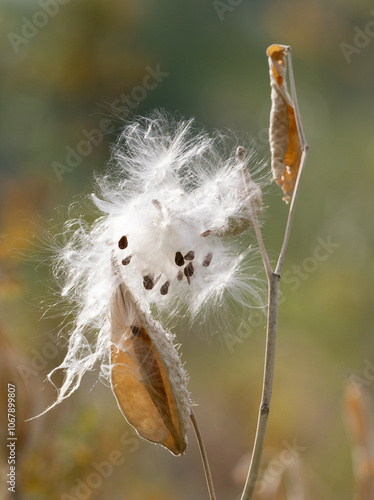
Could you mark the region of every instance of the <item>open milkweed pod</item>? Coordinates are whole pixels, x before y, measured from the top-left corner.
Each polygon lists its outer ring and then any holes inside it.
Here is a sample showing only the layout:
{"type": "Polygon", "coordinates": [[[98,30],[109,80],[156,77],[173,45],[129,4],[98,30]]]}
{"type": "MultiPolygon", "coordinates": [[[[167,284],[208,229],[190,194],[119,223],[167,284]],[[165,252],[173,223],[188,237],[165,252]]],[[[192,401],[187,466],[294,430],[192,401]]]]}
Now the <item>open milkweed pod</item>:
{"type": "Polygon", "coordinates": [[[258,163],[252,146],[235,157],[233,145],[226,142],[229,138],[217,132],[210,136],[204,131],[195,129],[192,121],[176,121],[166,114],[157,111],[148,117],[140,117],[126,125],[113,151],[113,163],[107,173],[95,179],[100,196],[92,195],[96,218],[89,224],[82,215],[66,221],[56,245],[52,269],[61,288],[61,299],[67,305],[66,323],[61,332],[67,336],[67,353],[61,363],[49,373],[48,379],[57,389],[57,399],[46,411],[60,403],[78,389],[85,373],[99,365],[102,376],[113,380],[113,389],[126,416],[146,439],[163,442],[178,454],[185,448],[185,434],[190,407],[183,368],[172,342],[173,336],[165,331],[153,318],[174,322],[185,317],[195,328],[206,322],[214,315],[212,326],[224,334],[243,324],[237,307],[262,307],[262,280],[258,276],[256,251],[247,245],[246,238],[235,237],[251,226],[253,209],[257,214],[261,209],[261,191],[249,174],[249,167],[258,163]],[[138,388],[143,402],[147,401],[165,433],[170,432],[169,440],[145,431],[131,414],[132,408],[124,398],[131,394],[140,407],[138,388]],[[58,373],[65,375],[54,384],[54,375],[58,373]],[[121,304],[118,286],[125,292],[121,304]],[[151,379],[159,380],[152,386],[151,379]],[[72,310],[75,318],[70,321],[72,310]]]}
{"type": "Polygon", "coordinates": [[[284,200],[288,203],[293,192],[298,174],[299,170],[302,153],[301,144],[295,116],[295,106],[287,90],[286,77],[287,66],[286,55],[290,47],[279,45],[271,45],[266,52],[269,60],[271,92],[272,108],[271,107],[269,138],[270,142],[272,171],[273,177],[282,189],[285,195],[284,200]]]}
{"type": "Polygon", "coordinates": [[[141,310],[124,284],[119,284],[111,300],[110,316],[111,332],[111,385],[119,407],[126,419],[136,430],[140,436],[152,442],[161,444],[176,455],[184,454],[187,444],[186,435],[190,421],[191,405],[187,388],[187,377],[178,354],[171,341],[171,335],[164,331],[161,325],[141,310]]]}

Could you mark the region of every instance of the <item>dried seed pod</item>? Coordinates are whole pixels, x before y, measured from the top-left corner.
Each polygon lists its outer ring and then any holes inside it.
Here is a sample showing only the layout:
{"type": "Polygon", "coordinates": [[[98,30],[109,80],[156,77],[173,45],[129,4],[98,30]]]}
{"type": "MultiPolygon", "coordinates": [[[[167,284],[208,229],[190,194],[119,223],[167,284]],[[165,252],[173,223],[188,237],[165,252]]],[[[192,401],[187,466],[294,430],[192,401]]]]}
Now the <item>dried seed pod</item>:
{"type": "Polygon", "coordinates": [[[143,285],[146,290],[152,290],[155,284],[154,277],[152,274],[148,274],[143,277],[143,285]]]}
{"type": "Polygon", "coordinates": [[[128,265],[130,262],[132,258],[132,255],[129,255],[129,256],[122,260],[122,265],[128,265]]]}
{"type": "Polygon", "coordinates": [[[271,45],[267,50],[270,70],[271,96],[272,104],[270,120],[269,140],[272,158],[271,162],[273,177],[282,189],[285,195],[284,200],[288,203],[292,195],[298,175],[302,153],[301,142],[296,120],[295,108],[295,104],[288,92],[286,80],[286,76],[287,62],[286,58],[289,51],[288,47],[280,45],[271,45]]]}
{"type": "Polygon", "coordinates": [[[128,244],[128,240],[126,236],[125,235],[121,237],[118,243],[118,247],[122,250],[126,248],[127,248],[128,244]]]}
{"type": "Polygon", "coordinates": [[[212,252],[209,252],[205,257],[202,263],[202,264],[204,267],[208,267],[210,264],[212,260],[213,256],[212,252]]]}
{"type": "Polygon", "coordinates": [[[169,289],[170,283],[171,282],[167,281],[161,286],[160,291],[161,295],[165,295],[167,294],[169,289]]]}
{"type": "Polygon", "coordinates": [[[177,275],[177,279],[178,281],[182,281],[184,275],[182,270],[180,270],[177,275]]]}
{"type": "Polygon", "coordinates": [[[184,454],[187,444],[187,432],[189,425],[191,406],[187,389],[187,378],[177,352],[161,325],[139,309],[137,303],[125,287],[120,285],[111,299],[110,319],[111,329],[111,386],[119,407],[126,419],[136,430],[141,437],[164,446],[176,455],[184,454]]]}
{"type": "Polygon", "coordinates": [[[194,259],[195,255],[194,251],[189,251],[184,257],[184,259],[188,261],[192,261],[194,259]]]}
{"type": "Polygon", "coordinates": [[[177,266],[183,266],[185,262],[184,263],[184,258],[181,252],[177,251],[175,255],[175,262],[177,266]]]}

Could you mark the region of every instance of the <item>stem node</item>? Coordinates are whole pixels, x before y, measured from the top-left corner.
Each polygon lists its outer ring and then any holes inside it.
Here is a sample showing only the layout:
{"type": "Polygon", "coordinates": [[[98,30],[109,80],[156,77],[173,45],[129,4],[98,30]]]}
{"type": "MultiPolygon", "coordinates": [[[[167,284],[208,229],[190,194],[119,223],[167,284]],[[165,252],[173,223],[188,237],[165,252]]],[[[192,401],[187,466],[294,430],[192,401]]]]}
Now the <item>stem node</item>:
{"type": "Polygon", "coordinates": [[[261,406],[260,410],[260,414],[263,415],[264,415],[268,416],[270,411],[270,409],[269,405],[265,405],[261,406]]]}

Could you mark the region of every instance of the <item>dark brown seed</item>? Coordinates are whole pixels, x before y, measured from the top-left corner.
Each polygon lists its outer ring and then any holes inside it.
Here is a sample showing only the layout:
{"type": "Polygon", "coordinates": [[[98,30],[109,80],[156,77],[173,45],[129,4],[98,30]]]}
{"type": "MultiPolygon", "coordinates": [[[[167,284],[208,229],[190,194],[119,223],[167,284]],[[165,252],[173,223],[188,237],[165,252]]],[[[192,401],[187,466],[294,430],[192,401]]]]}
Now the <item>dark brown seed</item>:
{"type": "Polygon", "coordinates": [[[124,265],[128,265],[130,262],[132,258],[132,255],[129,255],[129,256],[122,260],[122,264],[124,265]]]}
{"type": "Polygon", "coordinates": [[[191,261],[184,269],[184,274],[187,276],[191,277],[194,273],[194,267],[191,261]]]}
{"type": "Polygon", "coordinates": [[[138,337],[141,337],[142,336],[142,332],[141,328],[138,327],[134,325],[131,325],[131,329],[133,334],[138,337]]]}
{"type": "Polygon", "coordinates": [[[165,295],[167,294],[169,289],[170,283],[169,281],[166,281],[162,286],[160,289],[160,291],[161,295],[165,295]]]}
{"type": "Polygon", "coordinates": [[[122,250],[126,248],[127,248],[128,244],[128,240],[126,236],[122,236],[119,241],[118,244],[119,248],[122,250]]]}
{"type": "Polygon", "coordinates": [[[182,253],[178,251],[175,256],[175,261],[176,265],[181,267],[182,266],[184,265],[184,259],[182,253]]]}
{"type": "Polygon", "coordinates": [[[184,273],[186,277],[189,284],[190,284],[190,278],[194,273],[194,268],[192,262],[190,262],[184,269],[184,273]]]}
{"type": "Polygon", "coordinates": [[[182,280],[184,275],[183,273],[184,272],[180,270],[177,275],[177,280],[180,281],[182,280]]]}
{"type": "Polygon", "coordinates": [[[201,233],[202,238],[203,237],[206,237],[210,235],[212,231],[210,230],[206,230],[205,232],[201,233]]]}
{"type": "Polygon", "coordinates": [[[152,274],[149,274],[143,277],[143,285],[146,290],[150,290],[154,287],[155,281],[154,283],[154,278],[152,274]]]}
{"type": "Polygon", "coordinates": [[[193,260],[195,255],[194,252],[195,251],[189,251],[184,257],[185,260],[191,261],[193,260]]]}
{"type": "Polygon", "coordinates": [[[213,255],[210,251],[205,257],[202,263],[202,264],[204,267],[208,267],[210,264],[212,260],[213,255]]]}

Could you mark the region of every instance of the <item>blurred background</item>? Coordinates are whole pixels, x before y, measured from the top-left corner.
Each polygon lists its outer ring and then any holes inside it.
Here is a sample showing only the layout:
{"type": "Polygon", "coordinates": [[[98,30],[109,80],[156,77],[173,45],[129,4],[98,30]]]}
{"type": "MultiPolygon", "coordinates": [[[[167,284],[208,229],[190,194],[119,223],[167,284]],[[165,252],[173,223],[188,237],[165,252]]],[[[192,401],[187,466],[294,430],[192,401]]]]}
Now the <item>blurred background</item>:
{"type": "MultiPolygon", "coordinates": [[[[46,260],[44,228],[61,222],[67,213],[66,208],[81,195],[92,192],[92,174],[103,172],[123,120],[159,107],[188,118],[193,116],[209,130],[230,128],[253,136],[261,158],[269,159],[268,132],[270,93],[266,48],[273,43],[291,44],[299,103],[310,149],[283,274],[274,392],[266,440],[265,456],[256,499],[373,499],[373,414],[371,409],[374,381],[373,293],[373,199],[374,9],[370,0],[197,1],[99,0],[0,0],[0,84],[0,311],[1,429],[5,436],[6,382],[17,384],[17,494],[10,497],[28,500],[83,499],[202,500],[208,498],[198,452],[192,432],[187,456],[175,458],[164,449],[140,440],[121,415],[109,388],[98,380],[98,372],[86,375],[79,391],[50,413],[30,422],[23,422],[53,402],[56,393],[45,375],[62,361],[66,347],[57,341],[62,317],[58,307],[43,317],[44,310],[55,301],[53,284],[46,260]]],[[[243,485],[248,452],[253,442],[261,391],[265,334],[264,323],[256,320],[256,326],[244,331],[224,333],[207,341],[192,331],[178,331],[198,417],[209,455],[218,498],[237,498],[243,485]]],[[[272,259],[278,255],[288,210],[276,185],[267,189],[264,237],[272,259]]],[[[2,498],[6,498],[7,450],[2,442],[2,498]]]]}

